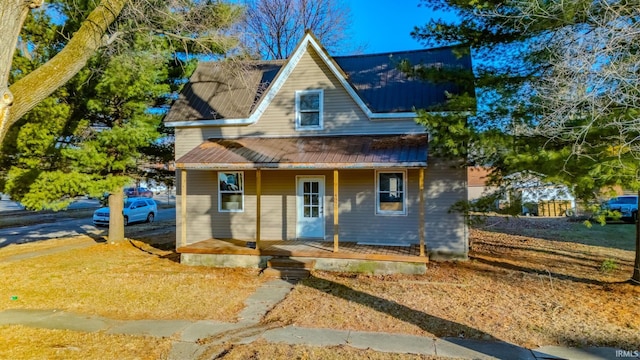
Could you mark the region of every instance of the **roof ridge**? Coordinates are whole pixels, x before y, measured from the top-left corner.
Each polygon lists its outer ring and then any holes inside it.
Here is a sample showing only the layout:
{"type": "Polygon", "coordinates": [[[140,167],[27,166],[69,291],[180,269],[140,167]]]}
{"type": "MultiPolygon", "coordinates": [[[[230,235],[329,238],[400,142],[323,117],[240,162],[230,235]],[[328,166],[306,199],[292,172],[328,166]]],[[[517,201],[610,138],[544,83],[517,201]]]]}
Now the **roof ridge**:
{"type": "MultiPolygon", "coordinates": [[[[286,62],[286,59],[279,59],[259,60],[255,60],[251,59],[253,60],[238,60],[237,63],[242,64],[254,65],[255,64],[261,65],[265,64],[282,65],[286,62]]],[[[208,64],[219,65],[226,64],[229,62],[221,61],[209,60],[211,61],[199,61],[198,64],[208,64]]]]}
{"type": "Polygon", "coordinates": [[[407,54],[414,54],[423,52],[440,51],[463,46],[461,43],[456,45],[450,45],[438,47],[411,50],[391,51],[374,53],[346,55],[332,56],[334,59],[343,58],[348,58],[369,57],[386,55],[407,54]]]}

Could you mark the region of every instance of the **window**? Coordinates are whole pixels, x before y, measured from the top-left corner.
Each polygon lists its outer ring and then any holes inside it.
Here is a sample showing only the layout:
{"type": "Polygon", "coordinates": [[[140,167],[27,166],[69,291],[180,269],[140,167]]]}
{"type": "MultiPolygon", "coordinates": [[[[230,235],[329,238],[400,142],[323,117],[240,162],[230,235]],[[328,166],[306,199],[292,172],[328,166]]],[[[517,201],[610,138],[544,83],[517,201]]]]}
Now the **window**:
{"type": "Polygon", "coordinates": [[[401,215],[406,214],[406,182],[406,171],[381,171],[376,173],[376,203],[377,207],[376,212],[378,214],[401,215]]]}
{"type": "Polygon", "coordinates": [[[319,130],[323,128],[323,90],[308,90],[306,91],[296,91],[296,128],[302,130],[319,130]]]}
{"type": "Polygon", "coordinates": [[[220,212],[242,212],[244,209],[244,178],[242,172],[219,172],[218,175],[219,180],[218,199],[220,212]]]}

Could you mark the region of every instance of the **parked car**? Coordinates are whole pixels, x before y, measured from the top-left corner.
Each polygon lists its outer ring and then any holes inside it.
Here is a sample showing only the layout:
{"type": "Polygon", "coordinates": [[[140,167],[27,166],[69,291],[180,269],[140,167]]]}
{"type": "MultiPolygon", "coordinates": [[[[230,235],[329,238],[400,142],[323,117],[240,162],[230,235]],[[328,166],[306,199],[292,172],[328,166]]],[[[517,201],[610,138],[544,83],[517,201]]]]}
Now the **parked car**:
{"type": "MultiPolygon", "coordinates": [[[[137,197],[129,198],[125,201],[123,212],[124,218],[124,225],[126,226],[131,223],[138,222],[146,222],[150,223],[153,222],[158,211],[156,202],[152,199],[137,197]]],[[[109,226],[110,211],[109,207],[102,207],[94,212],[93,217],[93,222],[95,226],[109,226]]]]}
{"type": "Polygon", "coordinates": [[[166,193],[167,189],[166,185],[162,184],[158,184],[154,185],[150,185],[149,188],[154,194],[158,195],[162,193],[166,193]]]}
{"type": "Polygon", "coordinates": [[[636,221],[638,216],[638,196],[632,195],[625,195],[612,198],[604,203],[603,206],[604,210],[606,210],[620,213],[620,219],[626,222],[632,223],[636,221]]]}
{"type": "Polygon", "coordinates": [[[143,197],[152,198],[154,193],[150,190],[144,187],[127,187],[129,188],[125,188],[124,192],[127,197],[143,197]]]}

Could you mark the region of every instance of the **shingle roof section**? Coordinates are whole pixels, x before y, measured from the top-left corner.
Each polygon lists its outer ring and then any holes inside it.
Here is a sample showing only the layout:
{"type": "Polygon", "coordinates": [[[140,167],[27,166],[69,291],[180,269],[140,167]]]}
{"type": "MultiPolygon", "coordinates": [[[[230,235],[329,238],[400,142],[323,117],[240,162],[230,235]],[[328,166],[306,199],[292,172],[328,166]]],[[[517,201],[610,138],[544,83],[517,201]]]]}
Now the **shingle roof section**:
{"type": "Polygon", "coordinates": [[[176,167],[191,169],[219,169],[228,168],[243,169],[266,168],[311,168],[315,169],[401,167],[418,167],[427,165],[427,135],[423,134],[409,135],[362,136],[316,137],[260,138],[256,137],[233,139],[210,139],[189,152],[176,161],[176,167]]]}
{"type": "Polygon", "coordinates": [[[254,61],[241,63],[200,62],[179,97],[174,103],[164,120],[165,122],[198,120],[247,118],[270,83],[274,78],[284,63],[284,61],[254,61]]]}

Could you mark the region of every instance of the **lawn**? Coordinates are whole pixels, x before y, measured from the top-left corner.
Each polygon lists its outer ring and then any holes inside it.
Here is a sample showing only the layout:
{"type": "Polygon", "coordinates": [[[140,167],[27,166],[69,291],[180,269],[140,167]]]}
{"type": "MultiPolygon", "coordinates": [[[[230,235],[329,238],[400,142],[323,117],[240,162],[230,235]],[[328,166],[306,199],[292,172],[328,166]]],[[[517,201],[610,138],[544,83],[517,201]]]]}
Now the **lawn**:
{"type": "Polygon", "coordinates": [[[149,360],[166,359],[171,348],[171,339],[163,339],[139,336],[121,335],[111,335],[100,333],[87,333],[65,330],[38,329],[21,326],[0,326],[0,359],[25,360],[40,359],[57,360],[116,359],[132,359],[149,360]]]}
{"type": "MultiPolygon", "coordinates": [[[[632,270],[634,253],[628,250],[634,240],[618,232],[632,230],[634,226],[618,225],[588,229],[562,219],[522,218],[487,222],[483,228],[472,228],[470,234],[471,250],[469,262],[431,262],[425,275],[377,275],[313,272],[311,277],[297,284],[291,293],[262,320],[271,327],[292,324],[309,327],[400,333],[434,337],[459,337],[488,340],[496,339],[531,348],[544,345],[609,346],[632,350],[640,349],[640,287],[627,283],[632,270]],[[514,235],[516,230],[529,231],[531,235],[514,235]],[[601,235],[588,237],[594,229],[601,235]]],[[[52,241],[10,246],[0,249],[0,267],[5,279],[0,285],[0,310],[12,308],[57,309],[118,319],[210,319],[229,322],[235,321],[244,301],[263,281],[254,270],[222,269],[184,266],[178,263],[172,251],[150,246],[148,242],[165,242],[174,234],[166,233],[161,237],[115,245],[103,243],[91,244],[93,239],[68,239],[67,244],[86,242],[87,247],[35,258],[18,259],[23,252],[52,248],[52,241]]],[[[127,347],[119,358],[165,358],[168,340],[139,337],[124,338],[103,334],[87,334],[6,326],[0,328],[0,339],[11,342],[0,357],[21,358],[18,353],[6,352],[15,347],[37,358],[92,358],[93,351],[109,354],[114,348],[127,347]],[[27,345],[23,338],[33,339],[33,346],[27,345]]],[[[335,354],[334,358],[399,359],[424,358],[355,350],[347,346],[328,349],[273,344],[239,345],[211,346],[208,357],[231,359],[254,358],[285,359],[291,358],[320,359],[335,354]]]]}
{"type": "MultiPolygon", "coordinates": [[[[571,227],[581,224],[568,223],[565,218],[550,220],[543,225],[538,219],[522,219],[511,223],[512,228],[534,232],[538,237],[514,235],[498,231],[498,226],[491,226],[492,231],[475,228],[470,231],[471,259],[465,262],[430,263],[426,274],[418,276],[379,276],[315,272],[312,277],[299,284],[287,298],[268,314],[266,321],[289,323],[301,326],[368,331],[385,331],[426,336],[498,339],[529,348],[546,345],[589,346],[609,346],[627,349],[640,349],[640,287],[627,282],[632,272],[634,253],[627,250],[580,244],[587,241],[583,235],[587,230],[570,232],[571,227]],[[558,241],[545,240],[560,232],[575,235],[572,242],[568,237],[558,241]],[[309,303],[314,303],[314,311],[305,311],[309,303]]],[[[620,239],[618,233],[601,232],[602,242],[609,245],[615,244],[628,249],[633,239],[620,239]]],[[[607,226],[601,229],[617,229],[621,226],[607,226]]]]}
{"type": "MultiPolygon", "coordinates": [[[[32,309],[57,309],[80,313],[93,314],[109,318],[126,320],[149,319],[204,319],[224,321],[235,321],[236,314],[244,308],[244,301],[263,281],[256,270],[207,268],[182,265],[173,261],[172,252],[158,249],[139,241],[134,241],[117,244],[95,243],[94,239],[86,238],[86,242],[94,242],[93,246],[22,260],[0,261],[0,271],[3,275],[3,280],[0,284],[0,311],[13,308],[32,309]],[[19,300],[10,300],[13,295],[19,300]]],[[[4,253],[15,254],[23,245],[11,245],[0,249],[0,260],[4,253]]],[[[51,240],[37,243],[48,250],[52,243],[60,240],[51,240]]],[[[28,244],[33,251],[37,244],[28,244]]],[[[65,244],[73,241],[64,239],[65,244]]]]}
{"type": "Polygon", "coordinates": [[[604,225],[595,222],[587,223],[580,221],[569,221],[572,219],[564,218],[524,217],[517,218],[501,216],[503,217],[488,217],[478,228],[494,232],[533,237],[550,240],[569,242],[597,246],[614,248],[635,251],[635,225],[622,222],[610,222],[604,225]]]}

